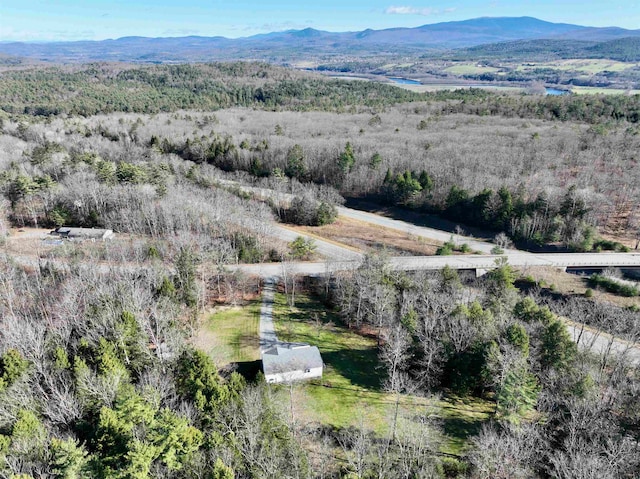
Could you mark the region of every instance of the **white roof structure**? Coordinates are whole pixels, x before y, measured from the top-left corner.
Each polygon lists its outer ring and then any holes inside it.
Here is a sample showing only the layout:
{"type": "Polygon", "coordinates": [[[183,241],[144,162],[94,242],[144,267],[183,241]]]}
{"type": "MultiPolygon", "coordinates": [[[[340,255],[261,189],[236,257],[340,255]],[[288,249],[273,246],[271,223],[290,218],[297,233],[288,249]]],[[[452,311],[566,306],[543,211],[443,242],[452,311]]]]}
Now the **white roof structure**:
{"type": "Polygon", "coordinates": [[[64,238],[75,239],[110,239],[115,235],[111,229],[101,229],[74,227],[60,227],[55,229],[52,233],[64,238]]]}
{"type": "Polygon", "coordinates": [[[262,354],[263,371],[268,382],[285,382],[322,376],[323,363],[318,347],[303,343],[280,343],[262,354]]]}

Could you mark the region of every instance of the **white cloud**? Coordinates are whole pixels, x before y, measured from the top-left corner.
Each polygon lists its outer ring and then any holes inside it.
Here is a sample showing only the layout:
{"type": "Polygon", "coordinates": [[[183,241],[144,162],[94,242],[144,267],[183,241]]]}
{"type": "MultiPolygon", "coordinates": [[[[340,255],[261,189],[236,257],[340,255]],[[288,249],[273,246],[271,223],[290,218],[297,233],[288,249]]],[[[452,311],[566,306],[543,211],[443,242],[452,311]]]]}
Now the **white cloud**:
{"type": "Polygon", "coordinates": [[[411,15],[419,15],[424,16],[437,15],[445,13],[450,13],[456,10],[453,8],[448,8],[443,10],[427,7],[398,6],[391,6],[386,8],[384,12],[386,14],[411,15]]]}

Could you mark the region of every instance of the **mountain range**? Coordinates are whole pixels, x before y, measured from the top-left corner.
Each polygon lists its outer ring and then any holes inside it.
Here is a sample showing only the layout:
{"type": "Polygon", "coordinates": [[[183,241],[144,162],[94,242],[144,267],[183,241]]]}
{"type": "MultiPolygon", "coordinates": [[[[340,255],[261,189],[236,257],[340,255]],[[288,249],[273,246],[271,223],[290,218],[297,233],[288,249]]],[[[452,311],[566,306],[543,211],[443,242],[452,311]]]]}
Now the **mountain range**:
{"type": "Polygon", "coordinates": [[[394,28],[379,30],[368,29],[360,32],[328,32],[311,28],[270,33],[235,39],[220,37],[201,37],[197,36],[154,38],[132,36],[112,40],[39,43],[11,42],[0,43],[0,55],[58,62],[114,61],[157,62],[207,61],[237,59],[254,59],[272,61],[285,61],[314,56],[420,53],[439,52],[505,42],[545,40],[564,41],[608,41],[631,37],[640,37],[640,30],[631,30],[615,27],[601,28],[549,22],[530,17],[484,17],[470,20],[430,24],[412,28],[394,28]]]}

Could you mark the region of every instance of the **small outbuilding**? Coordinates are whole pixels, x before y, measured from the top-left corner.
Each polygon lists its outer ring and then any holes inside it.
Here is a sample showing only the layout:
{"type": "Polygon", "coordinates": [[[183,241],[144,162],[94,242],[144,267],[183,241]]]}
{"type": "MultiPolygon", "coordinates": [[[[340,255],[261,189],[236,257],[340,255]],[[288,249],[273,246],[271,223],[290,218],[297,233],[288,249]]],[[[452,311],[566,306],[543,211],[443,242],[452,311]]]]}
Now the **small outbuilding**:
{"type": "Polygon", "coordinates": [[[114,232],[110,229],[98,229],[92,228],[70,227],[60,227],[51,232],[51,234],[56,235],[62,238],[74,240],[108,240],[114,237],[114,232]]]}
{"type": "Polygon", "coordinates": [[[265,351],[262,355],[262,362],[264,375],[267,382],[274,383],[290,382],[322,377],[323,369],[323,363],[318,347],[303,343],[281,343],[265,351]]]}

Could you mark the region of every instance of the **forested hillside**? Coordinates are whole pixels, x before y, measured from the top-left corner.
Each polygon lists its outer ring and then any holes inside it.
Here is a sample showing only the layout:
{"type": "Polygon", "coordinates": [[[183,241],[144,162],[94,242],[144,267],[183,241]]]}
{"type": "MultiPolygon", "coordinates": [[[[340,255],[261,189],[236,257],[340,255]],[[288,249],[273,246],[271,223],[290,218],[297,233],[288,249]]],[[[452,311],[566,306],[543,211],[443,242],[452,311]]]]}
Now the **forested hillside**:
{"type": "Polygon", "coordinates": [[[358,106],[382,106],[419,99],[419,95],[385,85],[331,81],[268,65],[236,62],[202,65],[180,65],[139,68],[128,65],[97,64],[89,67],[30,69],[6,72],[0,78],[1,95],[0,108],[8,113],[47,116],[65,114],[88,116],[100,113],[121,112],[154,113],[183,109],[210,110],[239,106],[273,109],[283,108],[302,111],[315,109],[338,110],[358,106]]]}
{"type": "Polygon", "coordinates": [[[640,60],[639,46],[640,38],[634,37],[627,37],[607,41],[552,39],[524,40],[512,42],[504,42],[478,46],[466,49],[460,49],[444,55],[445,58],[451,58],[459,60],[470,59],[477,60],[522,61],[520,62],[546,61],[556,59],[574,59],[585,58],[590,59],[603,58],[627,62],[636,62],[640,60]]]}
{"type": "MultiPolygon", "coordinates": [[[[312,231],[336,220],[337,206],[347,200],[378,209],[443,216],[460,231],[471,227],[527,248],[590,251],[634,249],[640,236],[640,99],[636,96],[551,97],[494,94],[478,90],[420,94],[373,82],[336,80],[261,64],[222,64],[137,67],[111,64],[3,70],[0,82],[0,476],[11,478],[447,478],[634,478],[640,472],[638,366],[633,354],[640,336],[638,297],[618,298],[625,280],[607,272],[580,290],[544,282],[499,260],[482,279],[448,269],[428,274],[393,271],[387,253],[366,255],[358,268],[308,280],[296,271],[296,260],[323,259],[328,271],[335,258],[316,252],[312,237],[284,240],[280,232],[312,231]],[[256,330],[263,279],[242,274],[236,264],[274,262],[282,271],[273,313],[279,336],[321,346],[326,377],[307,384],[269,385],[256,371],[256,330]],[[64,240],[48,232],[61,226],[113,229],[116,238],[108,242],[64,240]],[[602,350],[577,345],[576,335],[591,335],[609,345],[602,350]],[[223,318],[229,333],[232,355],[221,344],[223,318]],[[269,193],[254,200],[255,190],[269,193]]],[[[439,253],[471,254],[470,247],[437,244],[439,253]]]]}
{"type": "MultiPolygon", "coordinates": [[[[203,66],[148,67],[135,69],[104,66],[64,73],[55,69],[10,72],[2,76],[2,108],[19,123],[7,123],[4,130],[21,140],[39,143],[30,147],[39,158],[30,163],[37,168],[56,152],[91,164],[93,153],[103,160],[122,147],[132,152],[127,162],[143,160],[149,151],[166,161],[174,155],[198,164],[207,163],[227,171],[244,171],[258,178],[278,176],[278,172],[304,183],[328,184],[347,196],[367,196],[381,202],[443,213],[454,220],[508,233],[515,239],[538,243],[561,241],[571,247],[589,250],[593,244],[593,226],[625,232],[634,230],[637,212],[637,124],[640,117],[640,102],[637,96],[544,97],[489,94],[478,90],[418,94],[378,83],[331,81],[264,65],[242,64],[218,64],[203,66]],[[187,108],[217,111],[215,115],[120,116],[73,119],[73,115],[90,115],[112,111],[154,113],[187,108]],[[29,123],[43,116],[53,122],[54,130],[49,132],[29,123]],[[252,107],[262,111],[217,112],[228,106],[252,107]],[[318,111],[305,115],[271,111],[318,111]],[[391,106],[408,102],[407,107],[391,106]]],[[[167,174],[147,172],[148,182],[167,174]]],[[[113,169],[122,157],[117,154],[109,163],[113,169]]],[[[30,175],[53,178],[51,171],[30,175]]]]}

